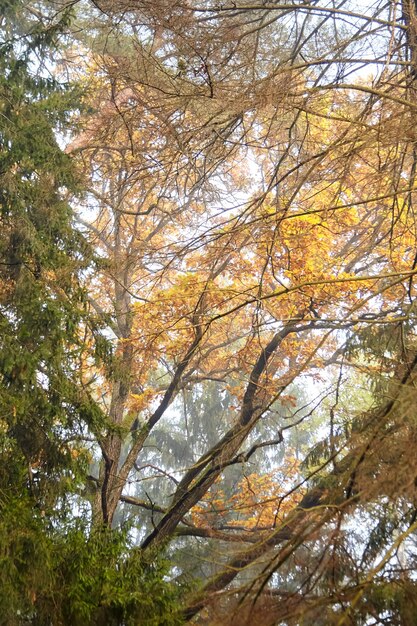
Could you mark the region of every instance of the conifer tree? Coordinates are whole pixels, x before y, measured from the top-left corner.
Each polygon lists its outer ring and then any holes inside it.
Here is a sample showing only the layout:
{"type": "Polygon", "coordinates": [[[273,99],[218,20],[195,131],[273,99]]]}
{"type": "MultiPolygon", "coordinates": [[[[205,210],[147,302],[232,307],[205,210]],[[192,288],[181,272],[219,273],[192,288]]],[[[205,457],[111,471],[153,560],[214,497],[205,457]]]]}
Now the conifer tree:
{"type": "Polygon", "coordinates": [[[101,416],[81,375],[86,329],[99,338],[99,331],[88,311],[82,279],[92,266],[90,251],[83,236],[74,227],[72,210],[67,198],[82,193],[71,160],[59,144],[70,129],[72,115],[79,105],[79,90],[62,81],[56,70],[56,55],[63,44],[72,8],[57,13],[54,5],[28,5],[20,0],[0,2],[0,121],[0,556],[0,624],[69,624],[178,624],[172,608],[172,595],[153,556],[146,561],[128,552],[129,541],[125,532],[90,532],[88,509],[81,505],[77,495],[84,490],[91,453],[86,449],[93,432],[102,426],[101,416]]]}

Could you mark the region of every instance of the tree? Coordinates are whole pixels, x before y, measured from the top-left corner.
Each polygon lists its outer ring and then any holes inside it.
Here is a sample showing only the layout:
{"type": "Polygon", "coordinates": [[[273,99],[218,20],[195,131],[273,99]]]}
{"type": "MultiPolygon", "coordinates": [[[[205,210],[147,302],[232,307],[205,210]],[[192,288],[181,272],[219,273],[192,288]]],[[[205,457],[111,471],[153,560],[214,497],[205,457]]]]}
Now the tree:
{"type": "Polygon", "coordinates": [[[12,2],[5,5],[2,19],[0,100],[1,104],[1,315],[1,432],[2,446],[1,469],[2,542],[4,553],[9,555],[2,573],[2,619],[8,623],[15,623],[17,608],[23,616],[32,606],[37,577],[44,567],[48,549],[45,527],[65,509],[72,480],[76,488],[80,469],[87,460],[75,460],[82,438],[75,398],[78,391],[74,374],[82,345],[78,337],[78,326],[82,317],[83,299],[78,275],[86,265],[85,256],[87,246],[72,227],[70,207],[63,197],[63,188],[75,192],[77,181],[68,158],[59,148],[53,129],[66,125],[68,107],[74,104],[73,94],[65,92],[46,68],[40,66],[37,75],[30,71],[31,64],[39,63],[42,55],[47,64],[47,55],[66,23],[67,14],[45,28],[38,24],[30,11],[23,13],[21,3],[12,2]]]}
{"type": "MultiPolygon", "coordinates": [[[[187,532],[233,542],[248,540],[234,531],[221,533],[216,520],[209,529],[193,528],[189,516],[216,495],[216,482],[229,466],[247,462],[267,441],[256,438],[258,426],[295,378],[328,370],[336,392],[327,410],[329,438],[308,454],[302,490],[311,473],[320,477],[319,485],[301,494],[301,504],[271,536],[233,558],[228,568],[207,584],[188,616],[203,606],[230,584],[240,570],[270,552],[279,552],[256,585],[246,589],[248,601],[260,600],[277,562],[282,569],[289,558],[302,580],[325,575],[323,552],[342,550],[342,520],[335,526],[332,504],[350,516],[358,463],[374,434],[367,418],[357,419],[362,407],[356,406],[352,415],[337,417],[339,393],[353,378],[344,373],[352,365],[373,376],[386,364],[375,356],[370,362],[351,348],[360,336],[363,347],[379,325],[408,334],[413,314],[414,231],[412,224],[413,156],[410,142],[413,108],[404,49],[404,30],[382,4],[367,15],[344,7],[242,7],[220,8],[207,3],[202,7],[147,5],[136,11],[126,3],[130,24],[148,28],[137,37],[132,58],[124,31],[94,62],[101,67],[106,106],[95,115],[88,131],[74,144],[86,163],[95,162],[94,192],[99,209],[94,233],[108,243],[116,233],[124,259],[112,257],[115,245],[103,243],[110,252],[109,272],[131,313],[131,327],[120,343],[119,353],[127,343],[137,357],[125,364],[133,390],[122,412],[135,427],[133,435],[112,435],[118,442],[97,486],[114,493],[112,508],[121,497],[134,505],[134,498],[122,493],[126,479],[135,480],[134,462],[141,466],[147,456],[145,447],[164,418],[175,419],[167,408],[178,392],[213,378],[234,394],[237,416],[230,425],[220,424],[220,439],[196,458],[194,465],[179,476],[170,506],[138,497],[137,507],[151,509],[155,529],[143,540],[143,548],[187,532]],[[327,538],[314,548],[317,555],[302,571],[292,560],[320,527],[327,538]],[[383,68],[371,84],[360,78],[349,84],[344,77],[369,60],[383,68]],[[117,181],[106,194],[97,192],[98,171],[103,181],[117,181]],[[392,26],[394,40],[387,58],[382,38],[392,26]],[[244,173],[238,163],[255,157],[259,165],[244,173]],[[155,117],[163,128],[155,142],[155,117]],[[343,32],[338,16],[351,21],[343,32]],[[122,463],[123,439],[130,450],[122,463]],[[152,176],[153,196],[149,197],[148,176],[152,176]],[[255,445],[241,448],[250,435],[255,445]],[[320,503],[320,513],[305,514],[320,503]],[[366,36],[369,42],[364,50],[359,47],[366,36]]],[[[313,600],[305,591],[291,603],[278,588],[279,605],[296,616],[313,600]]],[[[380,349],[397,351],[391,339],[383,340],[380,349]]],[[[325,589],[329,604],[335,606],[340,600],[325,589]]],[[[389,411],[383,400],[373,416],[389,411]]],[[[341,619],[334,607],[325,619],[341,619]]],[[[99,4],[110,16],[119,9],[99,4]]],[[[368,493],[368,506],[382,496],[368,493]]],[[[171,469],[161,462],[157,474],[171,469]]],[[[123,306],[115,304],[116,320],[123,306]]],[[[280,434],[270,446],[282,443],[280,434]]]]}
{"type": "MultiPolygon", "coordinates": [[[[126,516],[134,526],[141,556],[165,548],[172,559],[171,576],[187,577],[187,560],[175,561],[181,547],[204,541],[204,559],[228,546],[207,582],[207,569],[200,568],[200,588],[187,596],[184,617],[190,621],[205,608],[210,622],[254,623],[259,615],[272,623],[383,623],[384,619],[413,621],[414,467],[408,450],[414,438],[413,414],[416,235],[413,210],[415,167],[415,11],[412,2],[378,2],[361,9],[348,3],[211,3],[123,2],[90,4],[87,24],[80,4],[76,33],[82,32],[87,61],[78,71],[88,90],[79,120],[80,131],[65,151],[76,161],[88,193],[78,207],[78,222],[100,258],[99,268],[87,276],[91,323],[85,326],[85,350],[79,364],[79,388],[88,389],[89,406],[100,418],[99,427],[87,421],[92,461],[86,494],[94,533],[115,530],[126,516]],[[295,463],[289,434],[299,425],[308,435],[295,463]],[[204,398],[188,429],[182,400],[204,398]],[[204,424],[216,404],[216,424],[204,424]],[[202,437],[183,437],[199,426],[202,437]],[[366,390],[356,395],[358,383],[366,390]]],[[[76,61],[75,49],[68,49],[66,67],[76,61]]]]}
{"type": "Polygon", "coordinates": [[[163,566],[125,552],[130,542],[126,532],[91,534],[77,494],[85,488],[90,458],[88,433],[104,427],[103,416],[79,374],[88,350],[86,335],[91,333],[98,342],[101,329],[88,313],[82,275],[94,268],[91,247],[76,229],[68,197],[81,194],[80,180],[68,156],[59,145],[59,137],[72,127],[71,117],[79,107],[80,91],[62,82],[52,59],[68,27],[71,9],[56,13],[49,4],[39,9],[17,1],[4,3],[1,21],[0,60],[0,155],[1,201],[0,269],[1,277],[0,322],[0,434],[2,455],[0,459],[1,557],[0,623],[9,625],[53,623],[57,624],[114,623],[179,623],[174,614],[174,594],[163,578],[163,566]],[[138,592],[126,595],[125,586],[139,586],[138,592]]]}

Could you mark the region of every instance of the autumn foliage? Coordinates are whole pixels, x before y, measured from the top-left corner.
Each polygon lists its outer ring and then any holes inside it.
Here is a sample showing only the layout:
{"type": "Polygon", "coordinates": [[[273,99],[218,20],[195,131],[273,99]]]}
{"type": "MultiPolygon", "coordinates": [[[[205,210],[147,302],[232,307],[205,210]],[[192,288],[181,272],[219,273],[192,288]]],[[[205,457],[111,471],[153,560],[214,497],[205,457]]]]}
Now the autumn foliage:
{"type": "Polygon", "coordinates": [[[1,22],[0,58],[5,79],[0,79],[1,276],[0,438],[5,451],[0,470],[1,539],[7,564],[1,601],[10,624],[144,624],[325,624],[415,623],[417,608],[415,600],[416,506],[415,418],[417,229],[415,217],[417,16],[412,0],[382,3],[270,2],[107,1],[19,3],[7,1],[1,22]],[[58,591],[22,566],[34,568],[36,545],[40,544],[40,570],[63,583],[58,591]],[[72,553],[76,567],[59,555],[72,553]],[[21,522],[13,529],[14,510],[21,522]]]}

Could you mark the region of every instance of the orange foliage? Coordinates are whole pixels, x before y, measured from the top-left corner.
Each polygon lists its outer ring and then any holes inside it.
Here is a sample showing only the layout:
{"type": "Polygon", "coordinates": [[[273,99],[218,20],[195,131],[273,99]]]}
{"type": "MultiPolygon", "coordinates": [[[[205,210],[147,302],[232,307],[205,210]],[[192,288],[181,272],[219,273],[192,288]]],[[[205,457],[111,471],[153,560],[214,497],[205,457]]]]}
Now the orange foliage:
{"type": "Polygon", "coordinates": [[[252,473],[243,477],[235,487],[233,495],[228,496],[222,486],[222,478],[218,479],[213,487],[207,492],[202,500],[191,511],[191,517],[193,524],[199,527],[231,527],[249,530],[265,530],[273,528],[301,501],[303,490],[298,488],[293,494],[291,490],[297,480],[299,463],[295,457],[288,455],[280,469],[262,474],[252,473]]]}

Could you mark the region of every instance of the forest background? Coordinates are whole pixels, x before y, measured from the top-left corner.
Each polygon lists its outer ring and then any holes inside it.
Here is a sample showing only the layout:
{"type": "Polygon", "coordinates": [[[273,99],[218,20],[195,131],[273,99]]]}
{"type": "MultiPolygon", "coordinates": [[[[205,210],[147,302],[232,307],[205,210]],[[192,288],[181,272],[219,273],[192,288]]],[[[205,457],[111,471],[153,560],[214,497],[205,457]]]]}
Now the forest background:
{"type": "Polygon", "coordinates": [[[417,260],[415,203],[417,154],[417,6],[414,0],[335,1],[89,0],[0,0],[0,442],[0,624],[11,625],[246,625],[415,624],[417,619],[416,565],[417,538],[416,289],[417,260]]]}

